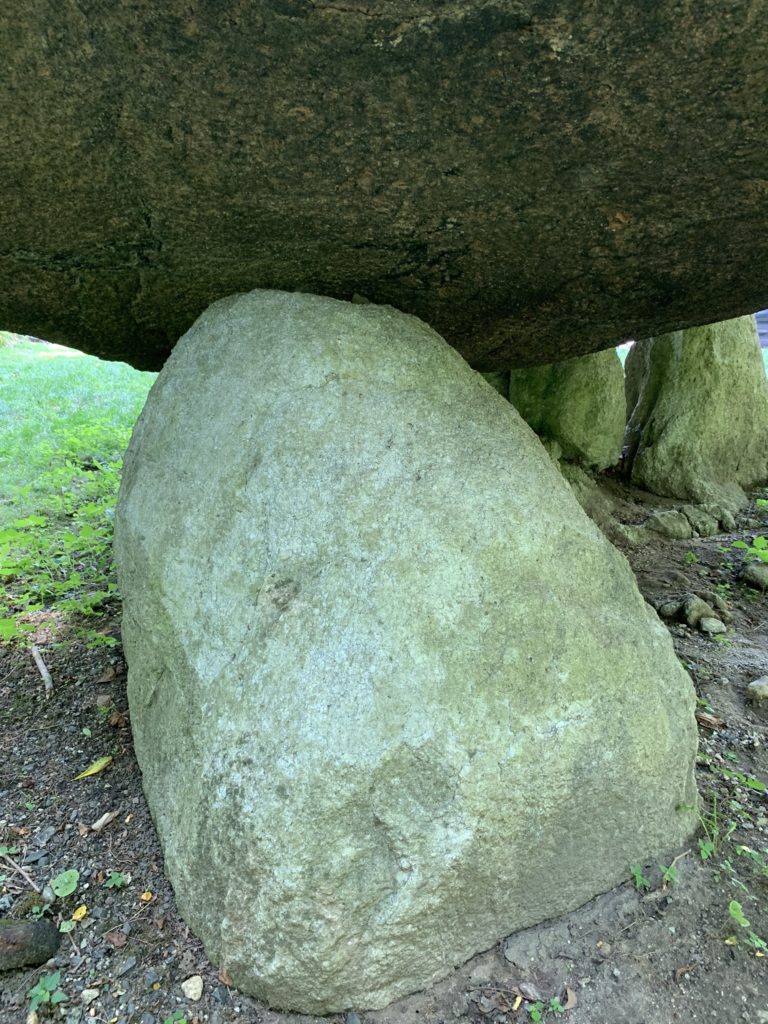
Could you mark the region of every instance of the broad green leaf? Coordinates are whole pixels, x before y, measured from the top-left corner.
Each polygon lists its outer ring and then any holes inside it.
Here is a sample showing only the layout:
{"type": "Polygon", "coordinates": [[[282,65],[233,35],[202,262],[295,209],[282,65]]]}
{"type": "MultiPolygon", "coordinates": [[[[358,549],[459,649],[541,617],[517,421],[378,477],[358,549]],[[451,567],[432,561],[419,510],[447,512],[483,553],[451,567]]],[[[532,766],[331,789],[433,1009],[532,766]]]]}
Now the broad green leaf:
{"type": "Polygon", "coordinates": [[[55,895],[61,899],[73,893],[77,887],[79,879],[79,872],[75,869],[70,869],[56,876],[51,882],[51,887],[55,895]]]}

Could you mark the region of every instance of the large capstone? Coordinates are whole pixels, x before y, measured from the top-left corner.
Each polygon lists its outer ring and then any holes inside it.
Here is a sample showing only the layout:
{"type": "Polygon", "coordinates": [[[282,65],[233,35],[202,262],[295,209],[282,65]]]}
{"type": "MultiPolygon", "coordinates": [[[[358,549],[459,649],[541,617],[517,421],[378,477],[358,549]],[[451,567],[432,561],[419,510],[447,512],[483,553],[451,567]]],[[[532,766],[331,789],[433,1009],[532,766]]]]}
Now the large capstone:
{"type": "Polygon", "coordinates": [[[115,547],[125,605],[124,635],[136,752],[180,911],[236,985],[274,1006],[315,1013],[381,1006],[442,976],[507,933],[575,907],[626,877],[630,863],[654,858],[684,840],[695,824],[693,691],[660,621],[640,596],[627,563],[583,514],[567,485],[516,411],[426,325],[392,309],[295,294],[255,292],[214,303],[182,339],[155,385],[130,445],[118,510],[115,547]]]}
{"type": "Polygon", "coordinates": [[[544,366],[511,371],[509,397],[522,416],[543,439],[557,442],[564,457],[590,467],[602,470],[616,463],[620,457],[626,420],[623,369],[615,348],[597,353],[544,366]]]}
{"type": "Polygon", "coordinates": [[[754,311],[768,304],[768,211],[766,177],[768,19],[757,0],[645,0],[524,0],[249,0],[237,4],[194,0],[133,0],[129,3],[35,0],[0,4],[0,37],[6,42],[0,79],[2,215],[0,266],[0,327],[61,341],[145,368],[158,368],[178,338],[212,301],[233,292],[268,287],[389,303],[430,323],[479,370],[549,363],[611,345],[622,337],[643,337],[754,311]]]}
{"type": "Polygon", "coordinates": [[[740,318],[637,342],[626,360],[626,395],[630,415],[627,430],[627,466],[633,483],[656,494],[735,508],[745,504],[744,489],[768,480],[768,387],[753,316],[740,318]]]}

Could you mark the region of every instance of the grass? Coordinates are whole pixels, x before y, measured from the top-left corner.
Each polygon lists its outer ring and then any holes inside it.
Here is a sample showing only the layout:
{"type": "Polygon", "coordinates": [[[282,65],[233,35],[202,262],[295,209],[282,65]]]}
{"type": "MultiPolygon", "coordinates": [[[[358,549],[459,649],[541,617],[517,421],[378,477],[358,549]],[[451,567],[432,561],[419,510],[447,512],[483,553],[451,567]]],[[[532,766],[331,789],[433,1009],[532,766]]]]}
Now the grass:
{"type": "Polygon", "coordinates": [[[105,362],[59,346],[14,339],[9,345],[6,337],[0,348],[0,574],[6,587],[0,595],[0,639],[19,640],[33,615],[55,604],[57,611],[94,615],[116,595],[111,563],[112,518],[124,452],[133,427],[156,375],[139,372],[124,364],[105,362]]]}

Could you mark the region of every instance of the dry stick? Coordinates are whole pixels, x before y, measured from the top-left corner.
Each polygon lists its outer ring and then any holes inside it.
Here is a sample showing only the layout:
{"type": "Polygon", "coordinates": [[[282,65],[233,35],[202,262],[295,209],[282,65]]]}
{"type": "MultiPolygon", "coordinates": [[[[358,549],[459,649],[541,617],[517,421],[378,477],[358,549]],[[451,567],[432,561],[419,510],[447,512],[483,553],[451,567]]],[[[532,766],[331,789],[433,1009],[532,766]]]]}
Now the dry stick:
{"type": "Polygon", "coordinates": [[[41,890],[26,871],[9,856],[5,854],[0,854],[0,857],[15,871],[22,876],[35,891],[39,894],[41,894],[41,890]]]}
{"type": "Polygon", "coordinates": [[[45,664],[38,648],[36,645],[32,645],[31,652],[37,667],[44,682],[45,688],[45,696],[49,698],[53,691],[53,681],[49,671],[45,664]]]}

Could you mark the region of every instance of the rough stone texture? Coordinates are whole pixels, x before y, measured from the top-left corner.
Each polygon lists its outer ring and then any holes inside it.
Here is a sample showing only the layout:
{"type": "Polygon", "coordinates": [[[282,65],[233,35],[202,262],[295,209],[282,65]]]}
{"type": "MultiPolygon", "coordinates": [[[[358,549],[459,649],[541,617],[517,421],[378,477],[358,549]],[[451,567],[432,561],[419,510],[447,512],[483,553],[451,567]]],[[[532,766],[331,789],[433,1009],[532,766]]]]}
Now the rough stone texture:
{"type": "Polygon", "coordinates": [[[18,969],[27,966],[40,966],[56,954],[61,940],[61,934],[51,919],[43,918],[38,920],[24,920],[0,919],[0,972],[18,969]]]}
{"type": "Polygon", "coordinates": [[[704,616],[699,620],[698,627],[701,632],[711,635],[725,634],[727,631],[725,624],[718,618],[711,616],[704,616]]]}
{"type": "Polygon", "coordinates": [[[509,393],[511,401],[533,429],[544,438],[553,439],[559,443],[564,459],[575,459],[589,467],[604,469],[618,461],[621,451],[625,425],[624,373],[618,355],[613,349],[535,368],[511,371],[509,393]]]}
{"type": "Polygon", "coordinates": [[[702,537],[716,536],[720,528],[718,513],[721,510],[716,510],[711,506],[700,506],[686,505],[680,510],[688,520],[694,533],[702,537]]]}
{"type": "Polygon", "coordinates": [[[642,526],[654,533],[673,539],[688,539],[692,537],[693,531],[689,520],[682,512],[674,509],[668,509],[654,512],[644,522],[642,526]]]}
{"type": "Polygon", "coordinates": [[[684,619],[688,626],[693,628],[698,626],[703,618],[716,618],[714,609],[705,601],[701,598],[695,595],[689,595],[685,601],[683,611],[684,619]]]}
{"type": "Polygon", "coordinates": [[[257,292],[216,302],[181,341],[151,393],[127,454],[116,527],[132,724],[145,787],[181,912],[239,986],[276,1006],[316,1013],[380,1006],[429,982],[513,930],[577,905],[626,877],[629,862],[649,860],[682,841],[695,826],[695,816],[676,807],[695,804],[693,689],[676,660],[667,632],[640,596],[626,561],[588,520],[537,440],[515,411],[427,326],[391,309],[274,292],[257,292]]]}
{"type": "Polygon", "coordinates": [[[756,589],[768,590],[768,565],[762,562],[752,561],[747,561],[743,566],[740,573],[740,579],[756,589]]]}
{"type": "Polygon", "coordinates": [[[627,359],[627,395],[637,397],[627,428],[628,453],[626,463],[633,483],[657,494],[734,507],[745,503],[743,489],[768,480],[768,389],[753,316],[749,316],[638,342],[627,359]]]}
{"type": "Polygon", "coordinates": [[[768,711],[768,677],[763,676],[750,683],[747,688],[746,699],[752,704],[759,707],[764,710],[768,711]]]}
{"type": "Polygon", "coordinates": [[[768,204],[766,200],[765,140],[768,135],[768,20],[757,0],[712,0],[585,4],[580,0],[453,0],[420,5],[410,0],[243,0],[225,5],[191,0],[134,0],[129,4],[31,1],[1,5],[0,36],[6,41],[0,99],[3,112],[0,325],[155,368],[198,314],[215,298],[258,286],[385,301],[427,320],[481,370],[555,361],[614,343],[754,311],[768,304],[768,204]]]}

